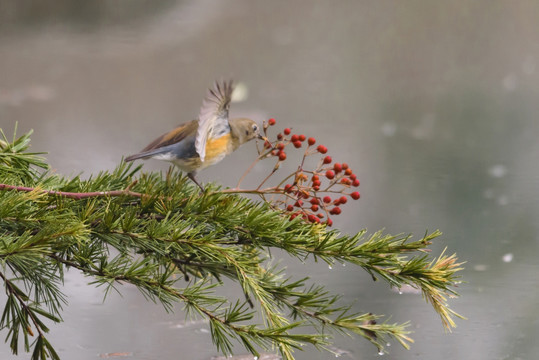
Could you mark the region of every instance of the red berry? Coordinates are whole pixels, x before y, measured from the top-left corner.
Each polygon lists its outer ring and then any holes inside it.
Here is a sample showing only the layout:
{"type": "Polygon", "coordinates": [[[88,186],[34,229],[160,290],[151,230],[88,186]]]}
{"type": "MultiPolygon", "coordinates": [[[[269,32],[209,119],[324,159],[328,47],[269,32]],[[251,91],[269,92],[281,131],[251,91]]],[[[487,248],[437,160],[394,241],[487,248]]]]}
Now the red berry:
{"type": "Polygon", "coordinates": [[[269,141],[265,141],[264,143],[264,147],[268,149],[273,147],[272,146],[270,142],[269,141]]]}
{"type": "Polygon", "coordinates": [[[299,148],[303,145],[302,144],[300,141],[296,141],[294,142],[293,143],[294,147],[299,148]]]}
{"type": "Polygon", "coordinates": [[[338,205],[340,204],[340,198],[336,199],[333,201],[333,204],[337,206],[338,205]]]}
{"type": "Polygon", "coordinates": [[[283,131],[283,132],[285,135],[289,135],[291,133],[291,129],[289,128],[285,128],[283,131]]]}
{"type": "Polygon", "coordinates": [[[318,220],[313,214],[309,214],[311,215],[308,215],[308,221],[311,222],[316,222],[318,220]]]}
{"type": "Polygon", "coordinates": [[[342,168],[343,170],[347,170],[349,167],[347,163],[342,163],[342,168]]]}
{"type": "MultiPolygon", "coordinates": [[[[345,175],[349,176],[350,175],[352,174],[352,170],[350,168],[346,168],[348,169],[345,169],[345,175]]],[[[343,170],[344,168],[344,163],[343,165],[343,170]]]]}
{"type": "Polygon", "coordinates": [[[308,144],[311,146],[315,144],[316,142],[315,138],[311,137],[309,137],[308,140],[308,144]]]}
{"type": "Polygon", "coordinates": [[[310,201],[311,204],[315,205],[319,205],[319,199],[317,198],[312,198],[310,201]]]}
{"type": "Polygon", "coordinates": [[[341,209],[337,206],[335,207],[334,208],[330,210],[330,214],[339,215],[341,213],[341,209]]]}
{"type": "Polygon", "coordinates": [[[319,207],[318,205],[312,205],[311,208],[312,211],[314,212],[318,211],[319,207]]]}
{"type": "Polygon", "coordinates": [[[332,170],[328,170],[327,172],[326,170],[326,177],[331,180],[332,179],[334,178],[335,174],[332,170]]]}
{"type": "Polygon", "coordinates": [[[323,213],[319,213],[318,212],[317,217],[321,219],[322,217],[323,219],[325,215],[323,213]]]}
{"type": "Polygon", "coordinates": [[[286,210],[290,212],[294,210],[294,209],[293,205],[288,205],[286,209],[286,210]]]}
{"type": "Polygon", "coordinates": [[[292,190],[293,186],[290,184],[286,184],[284,188],[284,191],[288,193],[292,192],[292,190]]]}
{"type": "Polygon", "coordinates": [[[327,226],[331,227],[333,225],[333,221],[331,219],[327,219],[326,223],[327,225],[327,226]]]}
{"type": "Polygon", "coordinates": [[[332,160],[331,156],[326,156],[325,158],[324,156],[323,162],[324,164],[328,164],[332,162],[332,160]]]}
{"type": "Polygon", "coordinates": [[[354,187],[358,187],[360,185],[360,181],[357,179],[355,179],[352,184],[354,187]]]}
{"type": "Polygon", "coordinates": [[[284,139],[283,138],[283,135],[280,133],[277,134],[277,139],[280,140],[284,139]]]}
{"type": "Polygon", "coordinates": [[[272,156],[277,156],[279,153],[280,152],[276,150],[272,150],[271,153],[272,156]]]}
{"type": "Polygon", "coordinates": [[[279,151],[278,157],[279,155],[279,160],[282,161],[286,160],[287,157],[285,152],[283,151],[279,151]]]}
{"type": "Polygon", "coordinates": [[[335,172],[338,173],[342,171],[342,165],[339,163],[335,163],[333,169],[334,167],[335,172]]]}
{"type": "Polygon", "coordinates": [[[316,180],[312,182],[313,186],[319,186],[317,187],[321,186],[321,182],[318,180],[316,180]]]}
{"type": "Polygon", "coordinates": [[[329,203],[331,202],[331,198],[329,196],[325,196],[323,199],[324,204],[325,203],[329,203]]]}
{"type": "Polygon", "coordinates": [[[320,186],[318,185],[313,185],[312,189],[315,191],[319,191],[320,190],[320,186]]]}
{"type": "Polygon", "coordinates": [[[350,195],[354,200],[358,200],[360,197],[360,193],[356,191],[356,192],[351,193],[350,195]]]}
{"type": "Polygon", "coordinates": [[[352,174],[349,175],[349,177],[352,181],[356,180],[356,175],[352,173],[352,174]]]}
{"type": "Polygon", "coordinates": [[[302,142],[306,140],[306,136],[303,134],[302,134],[298,136],[299,140],[300,141],[302,142]]]}
{"type": "Polygon", "coordinates": [[[341,204],[346,204],[347,202],[347,198],[344,196],[342,196],[339,200],[341,204]]]}
{"type": "Polygon", "coordinates": [[[274,118],[270,118],[268,121],[268,124],[271,126],[275,125],[276,121],[274,118]]]}
{"type": "Polygon", "coordinates": [[[295,203],[294,206],[299,207],[301,207],[303,205],[303,201],[298,199],[295,203]]]}
{"type": "Polygon", "coordinates": [[[318,181],[319,180],[319,176],[317,175],[313,175],[312,178],[313,183],[314,181],[318,181]]]}
{"type": "Polygon", "coordinates": [[[320,153],[325,154],[327,152],[327,148],[325,146],[321,145],[320,144],[317,148],[317,149],[320,153]]]}
{"type": "Polygon", "coordinates": [[[284,143],[278,143],[276,147],[278,150],[283,150],[285,146],[284,143]]]}
{"type": "Polygon", "coordinates": [[[343,184],[347,185],[351,185],[351,180],[347,178],[342,178],[340,182],[343,184]]]}
{"type": "Polygon", "coordinates": [[[292,142],[296,142],[299,141],[299,136],[296,134],[295,134],[291,136],[291,140],[292,142]]]}

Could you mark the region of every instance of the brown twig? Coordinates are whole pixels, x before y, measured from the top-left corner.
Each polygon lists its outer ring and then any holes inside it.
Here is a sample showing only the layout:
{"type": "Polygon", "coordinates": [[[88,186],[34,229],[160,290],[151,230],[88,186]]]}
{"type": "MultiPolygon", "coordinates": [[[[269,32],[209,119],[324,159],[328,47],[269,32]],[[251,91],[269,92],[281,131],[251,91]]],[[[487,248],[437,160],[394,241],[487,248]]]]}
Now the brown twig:
{"type": "MultiPolygon", "coordinates": [[[[98,197],[109,197],[128,196],[141,198],[149,195],[131,191],[126,189],[126,190],[105,191],[97,192],[84,192],[80,193],[49,190],[29,187],[17,186],[5,184],[0,184],[0,190],[8,190],[22,192],[27,192],[38,191],[45,194],[58,196],[68,198],[79,200],[87,198],[98,197]]],[[[283,190],[278,187],[271,187],[263,189],[254,189],[250,190],[246,189],[224,189],[217,192],[221,193],[234,193],[257,194],[261,195],[268,194],[281,194],[283,190]]]]}
{"type": "Polygon", "coordinates": [[[256,194],[281,194],[283,193],[283,189],[278,187],[268,187],[270,188],[260,189],[236,189],[238,188],[230,189],[226,189],[220,190],[217,192],[222,193],[235,193],[256,194]]]}
{"type": "Polygon", "coordinates": [[[49,195],[53,195],[80,200],[80,199],[96,197],[106,197],[129,196],[134,197],[141,198],[147,195],[127,190],[106,191],[96,192],[77,193],[71,192],[66,192],[50,190],[46,190],[37,188],[18,186],[16,186],[5,184],[0,184],[0,190],[9,190],[21,192],[28,192],[37,191],[49,195]]]}
{"type": "Polygon", "coordinates": [[[265,158],[270,154],[271,150],[268,151],[264,153],[261,153],[257,145],[257,150],[259,154],[259,156],[252,162],[248,168],[243,174],[240,178],[236,186],[238,189],[242,182],[249,173],[259,161],[265,158]]]}
{"type": "Polygon", "coordinates": [[[273,175],[274,175],[277,169],[275,166],[274,168],[266,178],[264,178],[257,188],[258,191],[268,179],[273,175]]]}

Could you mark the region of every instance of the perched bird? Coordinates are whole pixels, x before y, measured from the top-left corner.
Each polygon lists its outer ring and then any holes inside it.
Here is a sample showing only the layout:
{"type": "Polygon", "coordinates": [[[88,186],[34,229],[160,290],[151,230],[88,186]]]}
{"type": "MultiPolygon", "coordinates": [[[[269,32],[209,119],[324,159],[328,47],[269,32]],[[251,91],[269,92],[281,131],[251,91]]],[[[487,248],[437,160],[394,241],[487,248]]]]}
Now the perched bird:
{"type": "Polygon", "coordinates": [[[227,155],[234,151],[243,144],[255,138],[267,140],[260,132],[259,126],[252,119],[242,118],[229,119],[228,115],[233,89],[232,81],[227,82],[215,83],[214,87],[208,90],[199,114],[198,119],[182,124],[154,140],[139,153],[127,157],[124,161],[132,161],[138,159],[157,159],[171,162],[187,173],[188,177],[204,191],[204,189],[196,179],[197,172],[220,161],[227,155]]]}

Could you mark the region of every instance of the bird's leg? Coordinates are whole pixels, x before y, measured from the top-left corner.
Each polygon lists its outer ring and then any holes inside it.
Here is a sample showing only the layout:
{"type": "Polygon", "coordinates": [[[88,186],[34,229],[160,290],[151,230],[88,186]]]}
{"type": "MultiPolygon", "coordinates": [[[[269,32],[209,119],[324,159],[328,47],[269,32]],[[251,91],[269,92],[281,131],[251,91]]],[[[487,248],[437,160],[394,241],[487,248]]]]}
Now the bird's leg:
{"type": "Polygon", "coordinates": [[[196,172],[192,171],[194,172],[190,172],[187,174],[188,176],[201,190],[203,192],[205,191],[202,185],[196,180],[195,175],[196,177],[196,172]]]}

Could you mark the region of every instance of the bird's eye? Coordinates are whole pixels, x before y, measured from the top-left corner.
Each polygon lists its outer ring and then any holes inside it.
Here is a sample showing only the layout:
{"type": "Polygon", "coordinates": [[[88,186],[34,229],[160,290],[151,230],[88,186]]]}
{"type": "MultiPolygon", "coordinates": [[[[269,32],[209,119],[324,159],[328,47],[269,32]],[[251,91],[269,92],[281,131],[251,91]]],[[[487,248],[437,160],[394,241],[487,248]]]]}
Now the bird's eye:
{"type": "Polygon", "coordinates": [[[256,132],[258,130],[258,126],[257,125],[253,125],[253,127],[252,127],[254,132],[256,132]]]}

